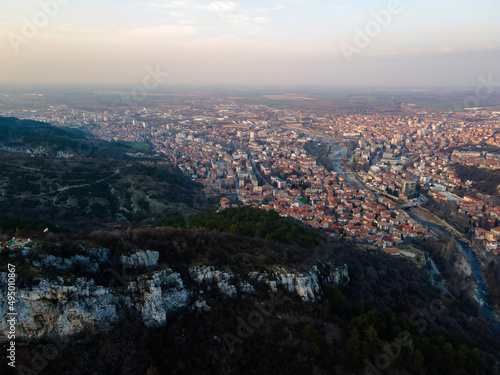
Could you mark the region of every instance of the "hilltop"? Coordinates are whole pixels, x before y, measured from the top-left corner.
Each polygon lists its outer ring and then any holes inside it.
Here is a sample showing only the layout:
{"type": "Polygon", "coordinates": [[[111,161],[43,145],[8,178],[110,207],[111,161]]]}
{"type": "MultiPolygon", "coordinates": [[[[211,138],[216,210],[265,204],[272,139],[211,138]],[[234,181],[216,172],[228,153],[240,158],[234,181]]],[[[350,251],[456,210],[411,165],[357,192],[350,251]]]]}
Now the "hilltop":
{"type": "Polygon", "coordinates": [[[145,150],[138,152],[131,144],[95,140],[89,135],[77,130],[56,128],[48,124],[32,121],[23,121],[13,118],[0,118],[0,211],[9,213],[10,217],[36,218],[50,221],[71,231],[95,228],[144,224],[153,217],[162,218],[197,212],[210,205],[202,191],[202,186],[187,179],[158,155],[145,150]]]}

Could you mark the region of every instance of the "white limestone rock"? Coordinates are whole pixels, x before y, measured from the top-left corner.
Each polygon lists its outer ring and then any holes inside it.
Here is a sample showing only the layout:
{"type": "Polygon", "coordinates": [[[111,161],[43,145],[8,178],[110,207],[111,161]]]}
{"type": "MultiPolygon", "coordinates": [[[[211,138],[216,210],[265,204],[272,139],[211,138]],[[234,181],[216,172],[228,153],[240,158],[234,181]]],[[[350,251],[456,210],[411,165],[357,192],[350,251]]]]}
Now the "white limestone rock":
{"type": "MultiPolygon", "coordinates": [[[[120,280],[124,288],[96,285],[92,279],[78,278],[72,286],[64,285],[65,280],[59,276],[56,281],[40,280],[39,284],[18,289],[16,308],[19,320],[17,335],[19,340],[47,339],[55,336],[63,340],[87,331],[96,332],[105,332],[118,324],[122,319],[132,316],[148,327],[156,327],[165,325],[171,312],[186,307],[208,312],[210,308],[204,299],[192,299],[193,294],[202,294],[203,289],[187,290],[180,274],[169,268],[139,275],[134,281],[120,280]]],[[[216,290],[229,297],[235,297],[239,294],[253,294],[257,283],[265,283],[273,294],[280,288],[297,295],[305,302],[318,302],[322,296],[324,286],[328,284],[341,285],[349,281],[347,265],[337,266],[330,264],[323,264],[307,272],[300,272],[282,267],[277,267],[268,271],[251,271],[244,278],[227,270],[219,270],[212,266],[198,266],[189,269],[189,275],[198,286],[212,290],[216,290]]],[[[123,264],[134,267],[156,265],[158,261],[158,253],[145,251],[134,254],[123,259],[123,264]]],[[[0,343],[6,342],[8,329],[6,319],[0,321],[0,343]]],[[[61,262],[57,257],[50,257],[45,265],[65,267],[66,259],[61,262]]],[[[6,316],[8,306],[6,298],[0,298],[0,316],[6,316]]],[[[90,255],[92,262],[96,258],[107,259],[106,252],[96,251],[90,255]]],[[[0,291],[7,283],[7,272],[0,273],[0,291]]],[[[79,258],[75,256],[75,261],[84,261],[88,257],[79,258]]]]}
{"type": "Polygon", "coordinates": [[[191,307],[192,310],[196,310],[200,312],[208,312],[212,309],[211,308],[207,303],[206,300],[203,299],[199,299],[195,301],[191,307]]]}
{"type": "Polygon", "coordinates": [[[129,290],[133,294],[131,310],[137,305],[142,320],[147,327],[157,327],[166,324],[168,313],[188,305],[191,293],[185,289],[181,276],[170,269],[166,269],[155,273],[150,277],[143,275],[139,277],[137,283],[131,283],[129,290]]]}
{"type": "Polygon", "coordinates": [[[200,284],[200,285],[204,283],[207,287],[208,291],[215,286],[219,290],[224,294],[228,296],[237,296],[237,289],[235,284],[231,280],[235,278],[235,276],[232,272],[228,272],[217,270],[212,266],[202,266],[200,267],[194,267],[189,270],[190,275],[196,283],[200,284]]]}
{"type": "Polygon", "coordinates": [[[130,269],[139,268],[146,268],[153,267],[158,265],[159,256],[159,252],[155,251],[145,250],[147,251],[139,251],[135,253],[131,254],[123,255],[120,257],[120,261],[124,268],[130,269]]]}
{"type": "MultiPolygon", "coordinates": [[[[42,280],[39,285],[28,289],[19,289],[17,295],[17,302],[15,306],[18,316],[18,326],[17,337],[21,340],[29,340],[53,336],[66,337],[78,334],[85,330],[98,325],[104,330],[117,323],[119,318],[116,313],[116,306],[119,302],[119,297],[111,294],[104,287],[94,285],[94,280],[78,279],[75,286],[65,286],[60,284],[60,280],[56,282],[50,282],[46,280],[42,280]]],[[[7,332],[5,321],[0,321],[0,342],[5,340],[5,332],[7,332]]],[[[6,302],[3,298],[0,304],[0,314],[5,315],[7,308],[6,302]]]]}
{"type": "MultiPolygon", "coordinates": [[[[323,266],[321,271],[316,267],[311,271],[307,273],[300,273],[288,270],[282,267],[277,267],[273,273],[252,271],[248,275],[251,281],[258,282],[262,282],[269,286],[270,290],[276,294],[279,285],[288,292],[296,294],[307,302],[315,302],[321,299],[323,294],[322,290],[322,286],[330,283],[338,286],[348,282],[348,271],[347,266],[338,267],[328,264],[323,266]]],[[[201,285],[206,285],[207,289],[216,288],[224,294],[228,296],[234,296],[238,293],[236,287],[237,285],[241,293],[248,294],[255,292],[255,288],[250,283],[241,281],[234,282],[231,280],[238,280],[238,276],[229,271],[223,271],[217,270],[212,266],[198,266],[190,269],[190,274],[194,281],[201,285]]]]}

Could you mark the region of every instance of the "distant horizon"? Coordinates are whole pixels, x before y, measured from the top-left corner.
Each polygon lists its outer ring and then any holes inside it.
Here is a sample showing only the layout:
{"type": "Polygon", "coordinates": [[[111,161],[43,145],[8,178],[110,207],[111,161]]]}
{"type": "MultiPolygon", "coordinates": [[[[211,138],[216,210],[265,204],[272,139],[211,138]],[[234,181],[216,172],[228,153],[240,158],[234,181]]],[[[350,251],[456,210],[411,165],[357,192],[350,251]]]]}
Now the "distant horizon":
{"type": "MultiPolygon", "coordinates": [[[[243,91],[251,90],[256,91],[279,90],[316,90],[347,91],[351,90],[366,91],[419,91],[423,92],[428,91],[449,91],[472,90],[476,88],[478,84],[462,85],[438,85],[434,86],[430,85],[401,86],[389,85],[336,85],[332,84],[328,85],[314,84],[278,84],[265,86],[256,84],[184,84],[177,83],[160,85],[156,88],[147,94],[156,95],[178,89],[189,90],[220,90],[243,91]]],[[[7,90],[102,90],[130,90],[138,82],[118,83],[23,83],[0,82],[0,92],[7,90]]]]}

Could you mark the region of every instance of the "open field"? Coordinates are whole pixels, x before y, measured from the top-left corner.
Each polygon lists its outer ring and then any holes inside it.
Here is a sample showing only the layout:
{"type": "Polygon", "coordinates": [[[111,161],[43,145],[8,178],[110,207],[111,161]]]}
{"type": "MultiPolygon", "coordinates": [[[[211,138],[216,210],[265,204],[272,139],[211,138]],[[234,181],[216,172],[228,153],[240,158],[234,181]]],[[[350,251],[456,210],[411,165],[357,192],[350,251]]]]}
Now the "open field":
{"type": "Polygon", "coordinates": [[[419,250],[414,247],[410,245],[402,245],[400,246],[396,246],[400,251],[400,255],[405,257],[412,261],[416,264],[420,266],[424,265],[426,260],[425,255],[423,251],[419,250]],[[412,254],[414,257],[410,255],[408,254],[412,254]]]}

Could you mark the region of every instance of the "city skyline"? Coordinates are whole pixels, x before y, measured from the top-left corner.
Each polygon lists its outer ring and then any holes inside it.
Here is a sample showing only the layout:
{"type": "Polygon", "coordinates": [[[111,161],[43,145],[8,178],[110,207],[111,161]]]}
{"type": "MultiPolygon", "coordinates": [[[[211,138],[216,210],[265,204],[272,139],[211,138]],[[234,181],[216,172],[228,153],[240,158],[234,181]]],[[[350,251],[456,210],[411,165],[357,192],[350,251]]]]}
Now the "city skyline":
{"type": "Polygon", "coordinates": [[[0,4],[0,47],[4,52],[0,67],[0,82],[6,84],[136,84],[142,80],[146,69],[158,67],[168,75],[162,85],[249,85],[319,85],[414,86],[449,86],[476,85],[479,76],[492,76],[495,83],[500,73],[500,25],[495,21],[500,11],[500,4],[489,0],[433,3],[426,1],[415,3],[402,0],[351,3],[346,1],[306,1],[295,0],[246,2],[242,1],[152,1],[144,4],[134,0],[80,3],[66,0],[46,0],[18,2],[8,1],[0,4]]]}

